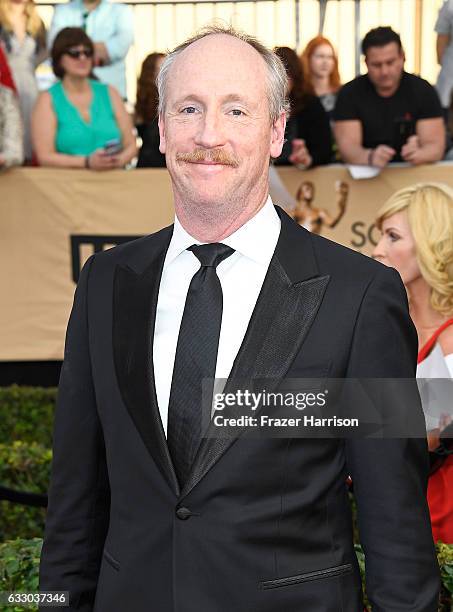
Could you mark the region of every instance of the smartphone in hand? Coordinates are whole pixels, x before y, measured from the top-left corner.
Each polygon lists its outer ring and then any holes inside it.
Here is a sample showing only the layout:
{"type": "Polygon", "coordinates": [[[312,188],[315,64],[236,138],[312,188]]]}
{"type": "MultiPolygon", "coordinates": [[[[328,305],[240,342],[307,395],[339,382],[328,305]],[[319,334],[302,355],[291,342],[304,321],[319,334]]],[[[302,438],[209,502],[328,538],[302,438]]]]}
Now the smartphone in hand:
{"type": "Polygon", "coordinates": [[[122,145],[120,140],[118,139],[112,139],[108,141],[107,141],[104,146],[104,150],[105,154],[110,155],[114,155],[122,151],[122,145]]]}

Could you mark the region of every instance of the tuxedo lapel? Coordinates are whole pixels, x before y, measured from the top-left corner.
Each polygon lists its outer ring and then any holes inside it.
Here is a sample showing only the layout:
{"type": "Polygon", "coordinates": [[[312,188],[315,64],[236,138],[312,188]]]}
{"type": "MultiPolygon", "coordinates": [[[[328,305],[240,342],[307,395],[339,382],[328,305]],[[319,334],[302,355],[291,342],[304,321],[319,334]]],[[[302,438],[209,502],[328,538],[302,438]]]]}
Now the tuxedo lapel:
{"type": "MultiPolygon", "coordinates": [[[[281,209],[277,209],[282,225],[279,239],[243,342],[234,362],[230,375],[223,392],[235,392],[236,382],[266,379],[266,388],[269,392],[278,387],[299,351],[316,315],[329,280],[329,276],[319,276],[318,269],[312,248],[310,234],[301,228],[286,215],[281,209]]],[[[211,424],[199,447],[190,475],[182,491],[181,496],[187,495],[222,456],[246,428],[235,427],[230,437],[214,437],[214,428],[211,424]]]]}
{"type": "Polygon", "coordinates": [[[154,238],[157,242],[149,264],[142,273],[125,266],[117,266],[114,281],[113,310],[113,348],[115,368],[122,397],[129,413],[144,443],[172,490],[178,495],[179,487],[169,453],[156,396],[153,363],[153,343],[155,320],[159,287],[165,256],[172,233],[165,230],[154,238]]]}

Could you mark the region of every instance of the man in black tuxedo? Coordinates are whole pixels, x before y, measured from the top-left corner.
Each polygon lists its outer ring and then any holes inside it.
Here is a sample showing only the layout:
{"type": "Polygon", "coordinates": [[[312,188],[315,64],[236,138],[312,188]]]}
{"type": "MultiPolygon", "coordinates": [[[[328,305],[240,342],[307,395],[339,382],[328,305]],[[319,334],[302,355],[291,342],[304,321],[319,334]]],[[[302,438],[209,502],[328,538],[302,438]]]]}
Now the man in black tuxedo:
{"type": "Polygon", "coordinates": [[[346,480],[351,474],[357,500],[361,538],[367,561],[367,591],[375,612],[436,612],[439,580],[425,496],[428,457],[425,439],[354,439],[245,436],[244,428],[234,437],[201,437],[201,380],[211,377],[271,381],[275,389],[289,378],[413,378],[418,340],[409,318],[405,293],[396,271],[308,232],[271,203],[268,193],[268,159],[279,156],[284,138],[286,74],[278,59],[254,39],[214,27],[179,47],[167,57],[159,75],[161,145],[172,180],[176,213],[175,224],[152,235],[91,257],[82,271],[69,324],[55,423],[53,467],[40,575],[40,589],[70,591],[70,611],[97,612],[358,612],[362,610],[360,578],[354,549],[346,480]]]}

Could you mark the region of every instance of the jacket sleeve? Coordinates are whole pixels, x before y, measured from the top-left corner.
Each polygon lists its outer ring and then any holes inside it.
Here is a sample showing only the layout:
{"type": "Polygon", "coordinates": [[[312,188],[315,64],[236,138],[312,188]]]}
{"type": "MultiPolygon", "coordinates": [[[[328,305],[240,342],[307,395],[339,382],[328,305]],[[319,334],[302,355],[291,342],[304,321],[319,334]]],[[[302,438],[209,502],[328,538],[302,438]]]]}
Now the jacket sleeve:
{"type": "MultiPolygon", "coordinates": [[[[350,439],[345,442],[348,468],[352,477],[357,506],[360,537],[366,559],[366,590],[374,612],[406,611],[417,612],[437,612],[440,583],[438,566],[434,547],[426,498],[428,471],[428,455],[423,416],[415,381],[413,381],[415,392],[394,393],[407,387],[381,380],[374,387],[379,390],[379,401],[385,412],[396,410],[413,411],[411,417],[420,424],[422,434],[417,437],[350,439]],[[408,397],[410,405],[400,406],[408,397]]],[[[362,379],[412,379],[415,374],[417,343],[416,333],[408,313],[406,293],[398,274],[393,269],[382,268],[370,283],[362,302],[353,338],[347,376],[362,379]]]]}
{"type": "Polygon", "coordinates": [[[134,35],[133,16],[130,7],[122,5],[114,5],[116,10],[115,12],[116,22],[114,35],[105,41],[105,43],[109,56],[111,64],[124,59],[125,59],[130,47],[133,43],[134,35]]]}
{"type": "Polygon", "coordinates": [[[82,270],[67,331],[64,360],[60,380],[54,426],[52,470],[45,533],[40,566],[40,590],[69,591],[69,607],[53,608],[65,612],[92,612],[104,543],[108,526],[110,495],[102,431],[98,416],[91,370],[88,330],[87,304],[88,300],[88,280],[94,255],[86,264],[82,270]]]}

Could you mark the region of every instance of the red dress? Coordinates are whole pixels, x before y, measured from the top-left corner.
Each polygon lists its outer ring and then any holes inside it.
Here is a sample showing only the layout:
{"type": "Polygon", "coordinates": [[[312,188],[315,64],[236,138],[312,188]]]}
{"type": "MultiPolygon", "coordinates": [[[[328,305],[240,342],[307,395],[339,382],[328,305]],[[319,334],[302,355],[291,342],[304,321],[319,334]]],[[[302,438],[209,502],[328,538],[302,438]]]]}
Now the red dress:
{"type": "MultiPolygon", "coordinates": [[[[433,537],[435,542],[440,541],[450,544],[453,543],[453,455],[449,455],[440,468],[431,475],[428,482],[428,503],[430,511],[433,537]]],[[[428,356],[435,344],[441,332],[449,326],[453,324],[453,318],[445,322],[433,335],[420,350],[418,356],[418,363],[420,363],[428,356]]]]}

